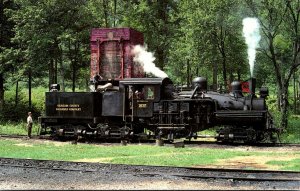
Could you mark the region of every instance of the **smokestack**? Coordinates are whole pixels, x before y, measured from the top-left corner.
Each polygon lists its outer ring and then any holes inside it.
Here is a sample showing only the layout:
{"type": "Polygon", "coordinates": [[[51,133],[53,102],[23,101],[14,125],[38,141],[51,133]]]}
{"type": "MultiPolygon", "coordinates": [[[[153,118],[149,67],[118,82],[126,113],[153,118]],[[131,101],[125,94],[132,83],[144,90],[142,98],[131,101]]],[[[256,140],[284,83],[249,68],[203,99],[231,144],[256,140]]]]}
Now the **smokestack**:
{"type": "Polygon", "coordinates": [[[255,95],[256,82],[256,78],[251,77],[249,80],[249,86],[251,95],[255,95]]]}

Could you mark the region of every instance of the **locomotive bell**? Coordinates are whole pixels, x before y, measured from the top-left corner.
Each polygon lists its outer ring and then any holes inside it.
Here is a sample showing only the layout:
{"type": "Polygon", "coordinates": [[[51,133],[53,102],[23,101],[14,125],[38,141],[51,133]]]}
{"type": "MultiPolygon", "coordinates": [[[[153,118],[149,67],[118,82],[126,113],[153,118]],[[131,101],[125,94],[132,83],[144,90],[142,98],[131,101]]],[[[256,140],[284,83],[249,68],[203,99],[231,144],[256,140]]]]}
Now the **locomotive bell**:
{"type": "Polygon", "coordinates": [[[240,82],[238,81],[233,81],[231,84],[232,89],[232,93],[238,97],[242,97],[243,96],[242,91],[242,86],[240,82]]]}
{"type": "Polygon", "coordinates": [[[198,91],[206,91],[207,89],[207,82],[206,78],[202,77],[197,77],[195,78],[194,78],[192,82],[193,88],[198,87],[198,91]]]}

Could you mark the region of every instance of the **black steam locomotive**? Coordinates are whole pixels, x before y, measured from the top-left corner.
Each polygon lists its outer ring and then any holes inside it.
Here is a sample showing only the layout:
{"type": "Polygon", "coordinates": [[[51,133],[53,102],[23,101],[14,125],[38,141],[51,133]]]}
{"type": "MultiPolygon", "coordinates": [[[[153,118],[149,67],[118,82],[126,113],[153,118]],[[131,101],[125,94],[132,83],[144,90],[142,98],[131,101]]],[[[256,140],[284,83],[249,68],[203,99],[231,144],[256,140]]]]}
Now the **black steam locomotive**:
{"type": "MultiPolygon", "coordinates": [[[[199,132],[212,127],[220,127],[215,138],[219,141],[226,142],[240,141],[249,142],[261,142],[267,137],[271,137],[273,133],[277,131],[273,124],[273,120],[268,110],[265,99],[268,95],[268,89],[264,87],[259,90],[259,98],[255,94],[255,78],[250,81],[251,94],[243,96],[241,83],[237,81],[231,82],[231,93],[223,94],[207,90],[207,80],[202,77],[198,77],[193,80],[193,88],[188,91],[176,91],[173,82],[168,78],[155,78],[133,77],[128,72],[123,79],[126,67],[124,63],[125,56],[121,57],[120,67],[121,75],[117,72],[118,77],[111,79],[105,77],[109,70],[101,73],[105,69],[104,64],[109,59],[101,60],[106,53],[117,52],[124,52],[125,42],[116,37],[123,34],[106,29],[107,35],[101,43],[97,40],[97,48],[105,51],[98,55],[97,66],[103,70],[96,68],[98,74],[92,73],[92,92],[60,92],[59,85],[53,84],[46,94],[46,114],[38,119],[41,125],[41,134],[49,133],[57,137],[82,137],[100,139],[138,140],[142,139],[173,140],[181,138],[191,139],[197,137],[199,132]],[[113,44],[104,43],[105,39],[113,44]]],[[[91,63],[91,71],[95,63],[91,63]]]]}
{"type": "Polygon", "coordinates": [[[56,86],[52,86],[52,90],[46,93],[46,116],[40,117],[40,121],[42,126],[42,133],[50,130],[53,135],[60,136],[79,136],[106,139],[116,138],[121,139],[138,139],[143,137],[172,140],[180,138],[197,138],[197,133],[206,129],[217,126],[221,127],[217,134],[216,139],[219,141],[237,141],[256,142],[263,141],[266,135],[270,136],[276,129],[273,124],[272,118],[267,108],[265,100],[268,94],[267,88],[260,88],[260,97],[257,97],[253,94],[244,97],[241,91],[241,83],[237,81],[232,82],[232,91],[228,94],[222,94],[215,92],[207,91],[207,82],[205,78],[198,77],[193,80],[193,85],[194,89],[191,91],[179,92],[174,91],[174,87],[172,81],[168,78],[130,78],[118,81],[100,81],[95,85],[99,88],[94,92],[59,92],[56,86]]]}

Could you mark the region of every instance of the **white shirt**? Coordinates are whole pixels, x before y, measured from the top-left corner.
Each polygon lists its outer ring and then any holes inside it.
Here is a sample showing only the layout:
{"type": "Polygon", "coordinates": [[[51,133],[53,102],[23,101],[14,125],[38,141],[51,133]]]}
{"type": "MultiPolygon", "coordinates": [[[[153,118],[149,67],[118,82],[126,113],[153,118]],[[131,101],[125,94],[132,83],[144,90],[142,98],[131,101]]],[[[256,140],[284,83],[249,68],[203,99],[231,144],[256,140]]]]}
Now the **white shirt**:
{"type": "Polygon", "coordinates": [[[30,115],[29,117],[28,115],[27,120],[28,125],[29,123],[33,123],[32,117],[30,115]]]}

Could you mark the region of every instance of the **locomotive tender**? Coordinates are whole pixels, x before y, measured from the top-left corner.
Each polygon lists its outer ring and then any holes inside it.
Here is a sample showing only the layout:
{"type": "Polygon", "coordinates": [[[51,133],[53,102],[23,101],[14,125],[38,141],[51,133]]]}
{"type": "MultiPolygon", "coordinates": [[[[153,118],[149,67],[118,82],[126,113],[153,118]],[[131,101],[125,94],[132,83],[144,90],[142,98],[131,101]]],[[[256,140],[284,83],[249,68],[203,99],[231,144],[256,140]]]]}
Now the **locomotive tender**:
{"type": "Polygon", "coordinates": [[[243,96],[241,84],[238,80],[231,83],[231,91],[228,95],[207,90],[207,80],[202,77],[198,77],[193,80],[193,88],[189,91],[175,91],[173,82],[168,78],[146,78],[141,64],[133,62],[133,56],[130,51],[134,45],[143,44],[143,34],[131,28],[107,28],[103,29],[93,29],[91,33],[91,92],[59,92],[59,84],[53,84],[46,94],[46,112],[44,116],[39,117],[41,128],[40,134],[50,133],[55,136],[74,136],[91,137],[99,139],[110,139],[115,138],[123,140],[146,139],[153,138],[161,140],[165,139],[172,140],[180,138],[197,138],[197,133],[212,127],[221,127],[215,138],[219,141],[233,141],[258,142],[278,131],[273,124],[272,117],[268,110],[265,100],[268,95],[268,88],[260,88],[260,97],[255,96],[255,79],[251,78],[251,94],[243,96]]]}

